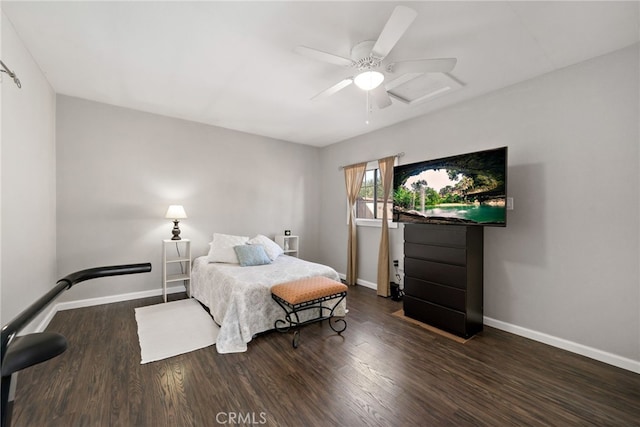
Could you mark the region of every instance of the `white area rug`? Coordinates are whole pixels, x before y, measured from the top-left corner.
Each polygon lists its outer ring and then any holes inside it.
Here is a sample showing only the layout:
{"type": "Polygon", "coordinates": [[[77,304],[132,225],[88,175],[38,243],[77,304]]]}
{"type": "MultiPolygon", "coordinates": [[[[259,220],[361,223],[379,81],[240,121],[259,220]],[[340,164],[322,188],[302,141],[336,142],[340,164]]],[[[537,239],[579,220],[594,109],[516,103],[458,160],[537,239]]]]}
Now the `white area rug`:
{"type": "Polygon", "coordinates": [[[216,340],[219,329],[211,317],[197,301],[191,298],[172,302],[136,308],[135,315],[138,327],[138,333],[141,350],[141,364],[155,361],[175,356],[213,345],[216,340]]]}

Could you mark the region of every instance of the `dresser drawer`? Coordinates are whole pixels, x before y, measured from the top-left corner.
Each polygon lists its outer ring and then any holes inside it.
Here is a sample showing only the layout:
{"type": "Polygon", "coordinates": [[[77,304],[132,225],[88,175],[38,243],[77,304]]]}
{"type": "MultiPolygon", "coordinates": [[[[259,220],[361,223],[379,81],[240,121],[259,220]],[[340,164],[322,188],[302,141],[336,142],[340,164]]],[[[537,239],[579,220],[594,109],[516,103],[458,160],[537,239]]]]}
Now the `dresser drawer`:
{"type": "Polygon", "coordinates": [[[433,283],[448,285],[462,289],[466,289],[466,268],[462,266],[438,263],[419,259],[405,257],[404,263],[405,271],[405,276],[420,279],[424,278],[433,283]]]}
{"type": "Polygon", "coordinates": [[[459,265],[463,266],[466,265],[466,252],[465,248],[453,247],[434,246],[412,243],[405,243],[404,248],[404,253],[406,257],[414,258],[459,265]]]}
{"type": "Polygon", "coordinates": [[[423,322],[431,325],[443,330],[451,332],[457,335],[466,337],[468,333],[466,326],[466,318],[465,313],[450,309],[405,295],[403,299],[404,313],[406,316],[423,322]]]}
{"type": "Polygon", "coordinates": [[[409,277],[405,277],[405,294],[417,298],[443,306],[449,308],[462,311],[466,311],[466,291],[461,289],[437,284],[409,277]]]}
{"type": "Polygon", "coordinates": [[[429,225],[429,226],[410,224],[406,224],[404,234],[405,242],[432,245],[453,246],[466,247],[467,232],[466,227],[429,225]]]}

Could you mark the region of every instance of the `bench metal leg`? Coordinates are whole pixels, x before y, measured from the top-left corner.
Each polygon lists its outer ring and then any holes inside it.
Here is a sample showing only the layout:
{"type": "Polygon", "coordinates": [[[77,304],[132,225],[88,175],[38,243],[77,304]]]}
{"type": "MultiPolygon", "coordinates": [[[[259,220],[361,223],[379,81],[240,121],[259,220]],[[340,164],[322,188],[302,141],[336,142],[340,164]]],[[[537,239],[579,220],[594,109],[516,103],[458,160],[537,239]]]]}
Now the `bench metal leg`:
{"type": "Polygon", "coordinates": [[[274,326],[278,332],[288,332],[291,328],[295,328],[293,336],[292,343],[293,349],[299,346],[300,327],[308,324],[327,320],[331,329],[339,335],[346,330],[347,324],[345,318],[335,318],[334,314],[336,307],[346,298],[346,292],[341,293],[336,294],[297,304],[291,304],[274,294],[272,294],[272,298],[282,307],[285,313],[284,319],[279,319],[275,321],[274,326]],[[304,311],[318,309],[318,316],[304,321],[300,321],[299,314],[304,311]],[[336,300],[332,307],[325,306],[321,303],[334,300],[336,300]],[[324,315],[325,311],[329,314],[324,315]]]}

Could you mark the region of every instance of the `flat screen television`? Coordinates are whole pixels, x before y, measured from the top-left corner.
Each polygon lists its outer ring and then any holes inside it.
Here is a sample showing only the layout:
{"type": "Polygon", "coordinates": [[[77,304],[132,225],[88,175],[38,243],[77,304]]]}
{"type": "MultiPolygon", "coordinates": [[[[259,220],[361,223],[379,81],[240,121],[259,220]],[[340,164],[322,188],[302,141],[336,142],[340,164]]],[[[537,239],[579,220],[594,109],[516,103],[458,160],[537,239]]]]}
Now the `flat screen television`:
{"type": "Polygon", "coordinates": [[[490,226],[506,226],[507,147],[499,148],[408,164],[394,167],[393,196],[393,221],[405,223],[448,224],[490,226]]]}

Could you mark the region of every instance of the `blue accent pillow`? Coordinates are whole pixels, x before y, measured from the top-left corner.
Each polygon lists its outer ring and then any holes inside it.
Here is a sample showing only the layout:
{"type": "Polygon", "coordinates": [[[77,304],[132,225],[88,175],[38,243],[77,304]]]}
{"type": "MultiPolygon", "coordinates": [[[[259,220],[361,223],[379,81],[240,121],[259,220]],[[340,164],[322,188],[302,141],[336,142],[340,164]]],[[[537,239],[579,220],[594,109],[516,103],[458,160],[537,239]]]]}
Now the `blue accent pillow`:
{"type": "Polygon", "coordinates": [[[271,263],[271,259],[267,255],[263,246],[261,245],[239,245],[233,247],[241,266],[255,266],[269,264],[271,263]]]}

